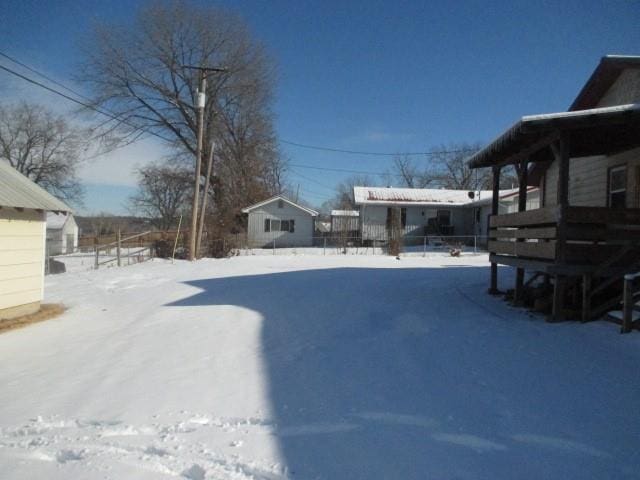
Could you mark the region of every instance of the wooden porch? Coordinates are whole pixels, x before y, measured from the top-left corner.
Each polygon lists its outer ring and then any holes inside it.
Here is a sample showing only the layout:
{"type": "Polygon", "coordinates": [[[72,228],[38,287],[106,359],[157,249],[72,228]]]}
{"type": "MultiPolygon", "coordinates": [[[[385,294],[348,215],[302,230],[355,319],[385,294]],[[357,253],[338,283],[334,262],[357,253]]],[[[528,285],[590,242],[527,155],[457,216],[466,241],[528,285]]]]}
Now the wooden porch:
{"type": "MultiPolygon", "coordinates": [[[[570,206],[570,164],[591,156],[604,156],[640,147],[640,105],[616,107],[525,117],[469,160],[470,168],[491,167],[493,172],[493,196],[489,248],[491,265],[490,294],[498,293],[498,264],[516,266],[516,279],[513,292],[514,303],[523,304],[535,279],[542,277],[544,284],[536,290],[550,298],[550,320],[562,320],[568,315],[577,315],[584,321],[597,318],[616,306],[622,298],[624,274],[640,271],[640,208],[612,208],[601,206],[570,206]],[[498,216],[501,169],[510,165],[515,168],[519,180],[518,212],[498,216]],[[526,211],[527,187],[541,184],[540,173],[553,163],[558,166],[554,198],[543,198],[543,208],[526,211]],[[533,273],[525,283],[525,270],[533,273]]],[[[591,205],[598,205],[599,200],[593,199],[591,205]]]]}
{"type": "MultiPolygon", "coordinates": [[[[514,288],[514,302],[523,303],[527,286],[524,280],[524,271],[528,270],[545,276],[553,297],[551,319],[560,320],[564,318],[566,296],[573,302],[572,310],[581,310],[581,320],[586,321],[600,316],[620,302],[623,294],[622,284],[624,275],[640,270],[640,209],[625,209],[617,210],[601,207],[584,207],[555,205],[538,209],[502,215],[492,216],[490,220],[490,240],[488,246],[491,264],[509,265],[518,268],[514,288]]],[[[497,284],[496,271],[492,276],[492,286],[497,284]]]]}

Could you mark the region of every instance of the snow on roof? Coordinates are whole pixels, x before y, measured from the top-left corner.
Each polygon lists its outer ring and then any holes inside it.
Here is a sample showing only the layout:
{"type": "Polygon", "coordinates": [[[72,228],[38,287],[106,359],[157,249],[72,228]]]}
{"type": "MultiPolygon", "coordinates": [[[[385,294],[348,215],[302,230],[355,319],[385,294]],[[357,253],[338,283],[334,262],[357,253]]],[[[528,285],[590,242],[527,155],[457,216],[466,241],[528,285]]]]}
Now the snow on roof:
{"type": "Polygon", "coordinates": [[[50,211],[72,211],[69,207],[15,169],[6,161],[0,159],[0,206],[50,211]]]}
{"type": "Polygon", "coordinates": [[[564,112],[559,112],[524,116],[520,119],[522,123],[559,119],[579,117],[585,117],[593,115],[603,115],[603,114],[629,111],[640,110],[640,103],[633,103],[631,104],[619,105],[607,107],[602,107],[589,109],[564,112]]]}
{"type": "Polygon", "coordinates": [[[317,216],[318,212],[309,208],[300,205],[292,201],[281,195],[277,195],[242,209],[241,211],[244,213],[248,213],[253,210],[260,207],[273,202],[277,200],[281,200],[296,208],[297,208],[313,216],[317,216]]]}
{"type": "MultiPolygon", "coordinates": [[[[354,199],[356,204],[393,205],[441,205],[460,206],[468,204],[474,200],[469,196],[470,190],[428,189],[398,188],[384,187],[364,187],[354,186],[354,199]]],[[[480,191],[481,196],[491,195],[491,191],[480,191]]]]}
{"type": "Polygon", "coordinates": [[[65,213],[59,214],[48,211],[46,221],[46,228],[49,230],[62,229],[69,218],[69,215],[65,213]]]}
{"type": "Polygon", "coordinates": [[[331,212],[331,216],[346,216],[357,217],[359,216],[359,212],[355,210],[332,210],[331,212]]]}

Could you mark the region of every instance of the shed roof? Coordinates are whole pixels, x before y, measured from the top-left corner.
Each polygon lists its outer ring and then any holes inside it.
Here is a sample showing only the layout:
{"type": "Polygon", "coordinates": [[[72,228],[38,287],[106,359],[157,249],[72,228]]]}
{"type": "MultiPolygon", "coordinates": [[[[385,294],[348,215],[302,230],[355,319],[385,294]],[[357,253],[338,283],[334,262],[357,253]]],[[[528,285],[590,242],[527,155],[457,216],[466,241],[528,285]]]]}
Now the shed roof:
{"type": "Polygon", "coordinates": [[[20,173],[8,163],[4,160],[0,160],[0,207],[6,207],[21,208],[50,211],[70,212],[71,208],[61,201],[56,198],[41,187],[20,173]]]}
{"type": "Polygon", "coordinates": [[[331,216],[336,216],[336,217],[340,216],[351,217],[358,217],[359,215],[359,211],[355,210],[332,210],[331,212],[331,216]]]}
{"type": "MultiPolygon", "coordinates": [[[[466,205],[472,201],[468,190],[432,189],[397,188],[384,187],[368,187],[354,186],[354,200],[357,205],[398,205],[407,206],[411,205],[428,206],[436,206],[440,205],[459,206],[466,205]]],[[[490,195],[491,191],[484,191],[480,193],[490,195]]]]}
{"type": "Polygon", "coordinates": [[[244,208],[242,210],[243,213],[249,213],[253,210],[260,207],[273,202],[277,200],[281,200],[296,208],[297,208],[307,213],[312,216],[317,216],[318,212],[316,211],[298,204],[290,200],[282,195],[276,195],[265,200],[244,208]]]}
{"type": "Polygon", "coordinates": [[[560,131],[565,131],[570,138],[570,156],[575,157],[604,154],[640,145],[640,104],[629,104],[616,106],[575,111],[525,116],[488,145],[470,157],[467,162],[472,169],[514,163],[513,159],[527,148],[539,147],[528,153],[532,155],[548,146],[552,135],[560,131]]]}

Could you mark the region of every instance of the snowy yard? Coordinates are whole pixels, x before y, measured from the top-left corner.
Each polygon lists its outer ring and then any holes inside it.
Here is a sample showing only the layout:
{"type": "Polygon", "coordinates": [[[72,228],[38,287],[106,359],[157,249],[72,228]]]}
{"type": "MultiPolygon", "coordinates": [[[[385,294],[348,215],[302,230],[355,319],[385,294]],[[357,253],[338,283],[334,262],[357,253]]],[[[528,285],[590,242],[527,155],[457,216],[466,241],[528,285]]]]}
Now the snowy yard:
{"type": "Polygon", "coordinates": [[[160,479],[164,478],[217,479],[615,479],[640,478],[640,334],[618,335],[616,326],[600,322],[551,324],[487,295],[488,267],[486,255],[453,257],[433,252],[426,257],[340,256],[260,256],[200,261],[196,263],[155,261],[123,268],[62,274],[46,278],[47,302],[64,302],[70,309],[61,317],[0,336],[0,479],[160,479]]]}

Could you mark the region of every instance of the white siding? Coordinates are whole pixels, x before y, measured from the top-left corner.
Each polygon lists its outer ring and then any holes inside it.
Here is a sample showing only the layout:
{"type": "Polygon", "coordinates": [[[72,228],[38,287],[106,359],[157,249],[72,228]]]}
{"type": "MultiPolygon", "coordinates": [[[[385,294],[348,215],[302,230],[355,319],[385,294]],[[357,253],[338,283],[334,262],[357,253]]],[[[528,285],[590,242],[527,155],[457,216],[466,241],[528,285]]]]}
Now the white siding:
{"type": "Polygon", "coordinates": [[[314,217],[310,214],[283,201],[280,209],[278,199],[275,200],[251,211],[248,215],[248,230],[247,230],[249,246],[258,248],[272,245],[274,240],[276,241],[276,246],[311,246],[313,242],[314,224],[314,217]],[[271,231],[265,233],[264,228],[265,219],[284,220],[295,220],[295,225],[294,232],[271,231]]]}
{"type": "MultiPolygon", "coordinates": [[[[444,205],[441,207],[424,206],[406,207],[406,224],[403,230],[403,235],[408,236],[424,236],[426,227],[430,218],[436,218],[438,210],[450,210],[451,222],[454,228],[454,235],[473,235],[473,209],[461,207],[453,207],[449,205],[444,205]]],[[[363,240],[387,240],[386,224],[388,206],[368,205],[363,205],[360,210],[362,235],[363,240]]]]}
{"type": "Polygon", "coordinates": [[[33,210],[25,210],[21,212],[7,208],[0,208],[0,312],[5,309],[42,301],[43,295],[45,228],[45,220],[44,213],[40,213],[33,210]]]}

